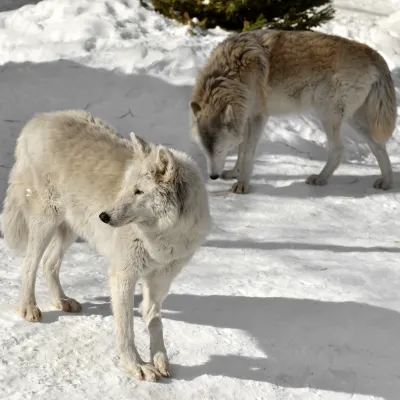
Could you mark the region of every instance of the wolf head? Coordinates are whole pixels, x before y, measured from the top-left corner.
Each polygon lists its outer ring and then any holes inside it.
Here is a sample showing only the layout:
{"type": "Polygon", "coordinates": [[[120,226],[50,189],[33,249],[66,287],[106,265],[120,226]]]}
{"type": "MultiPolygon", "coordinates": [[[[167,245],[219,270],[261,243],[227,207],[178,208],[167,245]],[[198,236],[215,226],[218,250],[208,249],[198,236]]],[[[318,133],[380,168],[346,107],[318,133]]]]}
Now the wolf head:
{"type": "Polygon", "coordinates": [[[228,152],[240,144],[243,140],[243,125],[241,119],[241,113],[237,112],[235,105],[229,104],[225,105],[220,109],[214,105],[207,104],[202,106],[197,102],[193,101],[190,103],[191,111],[191,135],[201,148],[206,158],[210,178],[214,180],[219,177],[223,169],[228,152]]]}
{"type": "Polygon", "coordinates": [[[130,136],[133,146],[133,156],[127,165],[121,187],[116,199],[109,209],[102,212],[98,217],[104,222],[116,228],[133,222],[148,228],[164,229],[173,225],[178,219],[184,207],[185,191],[187,183],[180,173],[179,161],[170,150],[163,146],[156,146],[151,143],[147,143],[132,132],[130,136]]]}

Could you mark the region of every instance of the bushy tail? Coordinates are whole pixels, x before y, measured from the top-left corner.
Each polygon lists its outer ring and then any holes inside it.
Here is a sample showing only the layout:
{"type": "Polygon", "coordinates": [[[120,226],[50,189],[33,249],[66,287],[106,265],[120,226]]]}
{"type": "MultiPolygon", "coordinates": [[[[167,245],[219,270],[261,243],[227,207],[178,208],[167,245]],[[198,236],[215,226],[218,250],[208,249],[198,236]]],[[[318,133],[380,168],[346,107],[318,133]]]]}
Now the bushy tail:
{"type": "MultiPolygon", "coordinates": [[[[18,252],[21,252],[25,250],[27,245],[29,232],[28,226],[24,214],[21,202],[21,187],[17,184],[13,183],[11,179],[10,180],[3,206],[3,212],[1,216],[1,228],[6,245],[11,249],[18,252]]],[[[11,173],[11,178],[15,171],[15,165],[11,173]]]]}
{"type": "Polygon", "coordinates": [[[378,79],[372,86],[371,90],[366,100],[366,114],[372,138],[376,143],[385,143],[393,134],[395,128],[397,116],[397,112],[396,95],[393,80],[389,69],[384,59],[380,55],[377,61],[378,79]]]}

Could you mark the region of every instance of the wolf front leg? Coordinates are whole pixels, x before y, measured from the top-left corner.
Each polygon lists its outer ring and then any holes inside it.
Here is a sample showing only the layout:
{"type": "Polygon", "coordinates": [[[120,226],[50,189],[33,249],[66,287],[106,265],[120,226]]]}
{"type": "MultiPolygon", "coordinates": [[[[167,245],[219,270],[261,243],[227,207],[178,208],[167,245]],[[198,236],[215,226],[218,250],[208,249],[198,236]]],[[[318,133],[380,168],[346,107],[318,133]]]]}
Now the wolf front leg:
{"type": "Polygon", "coordinates": [[[170,371],[168,358],[164,342],[163,333],[163,327],[161,317],[161,309],[162,303],[167,295],[173,280],[181,271],[186,262],[175,262],[166,267],[155,271],[150,274],[143,279],[143,300],[141,308],[143,319],[148,329],[150,337],[150,355],[155,366],[162,376],[166,377],[170,377],[170,371]]]}
{"type": "Polygon", "coordinates": [[[231,179],[235,179],[239,177],[240,166],[242,165],[243,161],[244,151],[246,146],[246,142],[244,140],[243,142],[239,144],[238,150],[238,154],[236,162],[234,167],[230,170],[224,170],[221,174],[221,178],[227,180],[231,179]]]}
{"type": "Polygon", "coordinates": [[[160,375],[154,366],[144,363],[137,351],[134,341],[133,304],[134,291],[137,280],[133,269],[125,265],[121,267],[117,266],[112,268],[110,279],[111,291],[112,305],[116,326],[116,338],[117,344],[122,360],[127,371],[139,380],[154,381],[159,379],[160,375]]]}
{"type": "Polygon", "coordinates": [[[247,130],[245,136],[243,152],[240,161],[238,180],[232,187],[232,193],[243,194],[248,193],[250,186],[250,180],[253,170],[253,166],[255,154],[260,138],[268,119],[267,117],[259,115],[250,119],[248,122],[247,130]]]}

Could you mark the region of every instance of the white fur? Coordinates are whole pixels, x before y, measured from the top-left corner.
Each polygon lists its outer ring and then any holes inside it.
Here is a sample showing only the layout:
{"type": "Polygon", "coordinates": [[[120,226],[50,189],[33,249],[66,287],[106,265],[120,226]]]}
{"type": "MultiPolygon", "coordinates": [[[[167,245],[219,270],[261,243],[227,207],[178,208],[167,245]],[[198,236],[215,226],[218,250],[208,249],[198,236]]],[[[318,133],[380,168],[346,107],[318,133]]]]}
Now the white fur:
{"type": "Polygon", "coordinates": [[[13,249],[26,249],[26,255],[23,263],[20,314],[29,321],[39,321],[41,316],[35,297],[35,283],[37,268],[42,260],[46,280],[51,293],[53,305],[57,308],[69,312],[81,311],[80,303],[65,294],[60,283],[59,274],[63,254],[80,234],[109,261],[112,305],[116,324],[117,343],[126,369],[138,379],[153,380],[170,374],[161,321],[161,305],[169,290],[172,281],[193,256],[211,229],[211,220],[207,193],[196,164],[184,153],[146,142],[132,133],[130,141],[121,138],[113,128],[83,111],[63,111],[38,115],[26,124],[18,140],[15,154],[16,160],[10,175],[3,216],[3,230],[6,243],[13,249]],[[143,298],[142,311],[150,336],[150,353],[153,364],[145,364],[135,348],[132,309],[135,286],[139,279],[143,279],[143,298]],[[98,218],[103,211],[110,217],[108,225],[98,218]]]}

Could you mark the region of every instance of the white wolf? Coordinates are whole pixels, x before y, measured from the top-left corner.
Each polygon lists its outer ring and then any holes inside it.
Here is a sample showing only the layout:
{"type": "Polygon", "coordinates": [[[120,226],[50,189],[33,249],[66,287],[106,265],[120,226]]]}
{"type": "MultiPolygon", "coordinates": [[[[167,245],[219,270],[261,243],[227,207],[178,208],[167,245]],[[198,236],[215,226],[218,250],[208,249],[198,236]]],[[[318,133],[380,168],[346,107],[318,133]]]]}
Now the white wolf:
{"type": "Polygon", "coordinates": [[[217,45],[197,79],[191,102],[192,120],[192,134],[204,150],[208,163],[210,178],[238,179],[231,189],[236,193],[248,193],[255,152],[262,132],[269,117],[286,114],[299,114],[314,109],[318,115],[328,139],[329,151],[327,163],[318,175],[311,175],[306,182],[313,185],[325,185],[341,162],[343,147],[341,136],[342,122],[348,122],[367,143],[378,162],[382,175],[374,184],[375,188],[388,189],[392,186],[392,170],[385,143],[393,134],[397,116],[396,96],[393,82],[388,66],[380,54],[366,45],[340,37],[314,32],[256,30],[232,35],[217,45]],[[235,168],[228,171],[222,171],[227,153],[236,146],[240,148],[235,168]]]}
{"type": "Polygon", "coordinates": [[[13,249],[26,250],[22,271],[22,286],[19,312],[27,321],[40,321],[41,315],[35,297],[35,282],[38,265],[42,261],[46,280],[51,293],[53,305],[58,309],[69,312],[78,312],[81,308],[79,303],[65,294],[59,281],[59,272],[64,253],[80,234],[106,258],[110,265],[110,283],[113,313],[116,321],[117,343],[126,368],[135,378],[153,381],[170,374],[168,360],[164,344],[161,317],[161,305],[169,290],[171,282],[188,262],[205,239],[211,228],[208,195],[196,164],[184,153],[145,141],[131,133],[131,141],[121,138],[113,128],[84,111],[70,110],[37,115],[25,125],[18,139],[15,154],[15,163],[10,174],[3,215],[3,231],[6,244],[13,249]],[[135,285],[141,277],[143,281],[143,300],[141,311],[149,332],[152,365],[143,362],[135,347],[132,310],[135,285]]]}

